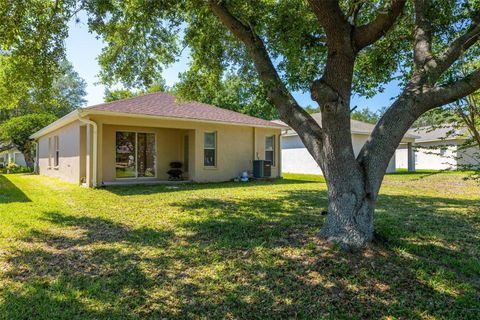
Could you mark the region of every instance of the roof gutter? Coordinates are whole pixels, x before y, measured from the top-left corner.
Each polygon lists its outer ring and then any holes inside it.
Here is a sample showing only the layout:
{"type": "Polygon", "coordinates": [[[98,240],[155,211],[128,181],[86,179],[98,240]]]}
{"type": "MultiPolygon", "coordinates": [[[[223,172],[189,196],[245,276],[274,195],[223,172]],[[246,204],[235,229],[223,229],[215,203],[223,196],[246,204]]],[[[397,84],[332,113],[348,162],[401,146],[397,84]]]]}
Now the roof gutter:
{"type": "Polygon", "coordinates": [[[189,122],[208,123],[215,124],[230,125],[248,127],[266,128],[273,129],[284,129],[288,127],[276,123],[272,123],[272,125],[252,124],[245,123],[239,122],[233,122],[218,120],[212,120],[182,117],[166,116],[143,114],[111,111],[97,110],[87,108],[81,111],[86,115],[100,115],[111,116],[130,117],[144,119],[149,119],[172,120],[176,121],[189,122]]]}

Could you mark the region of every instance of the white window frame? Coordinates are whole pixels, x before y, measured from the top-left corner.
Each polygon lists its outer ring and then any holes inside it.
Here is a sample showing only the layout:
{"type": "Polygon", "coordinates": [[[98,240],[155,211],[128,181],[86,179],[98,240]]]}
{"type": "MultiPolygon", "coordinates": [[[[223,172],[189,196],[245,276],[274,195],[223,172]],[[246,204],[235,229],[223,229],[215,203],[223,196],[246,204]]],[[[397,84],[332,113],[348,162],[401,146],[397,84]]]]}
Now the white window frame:
{"type": "Polygon", "coordinates": [[[204,131],[203,138],[203,167],[209,169],[213,169],[217,168],[218,164],[217,162],[218,158],[217,156],[218,150],[217,146],[218,142],[217,141],[218,138],[217,131],[204,131]],[[209,165],[205,165],[205,150],[214,150],[214,164],[213,166],[209,165]],[[214,136],[214,147],[208,147],[208,149],[205,145],[206,140],[205,138],[206,134],[213,134],[214,136]]]}
{"type": "Polygon", "coordinates": [[[116,176],[116,169],[115,172],[115,180],[123,181],[128,180],[140,180],[157,179],[158,175],[157,158],[157,134],[154,132],[143,131],[129,130],[115,130],[115,140],[114,144],[115,154],[115,167],[116,165],[116,151],[117,147],[116,142],[116,135],[118,132],[129,133],[135,133],[135,177],[130,177],[120,178],[116,176]],[[154,157],[155,177],[138,177],[138,133],[154,134],[155,141],[154,144],[155,148],[154,157]]]}
{"type": "Polygon", "coordinates": [[[265,136],[265,160],[267,160],[266,154],[267,156],[267,151],[273,153],[272,162],[271,164],[273,168],[276,164],[275,157],[276,159],[276,146],[275,135],[265,136]],[[267,150],[267,139],[271,139],[270,138],[272,139],[272,148],[271,150],[267,150]]]}

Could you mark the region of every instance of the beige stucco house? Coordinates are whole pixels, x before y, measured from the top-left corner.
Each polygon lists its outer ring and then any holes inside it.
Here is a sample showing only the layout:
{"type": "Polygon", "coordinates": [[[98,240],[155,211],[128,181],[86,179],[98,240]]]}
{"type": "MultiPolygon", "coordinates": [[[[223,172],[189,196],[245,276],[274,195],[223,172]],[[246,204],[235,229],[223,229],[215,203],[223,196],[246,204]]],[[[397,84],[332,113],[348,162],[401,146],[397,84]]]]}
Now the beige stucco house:
{"type": "Polygon", "coordinates": [[[183,179],[197,182],[226,181],[238,176],[245,171],[252,172],[253,160],[272,160],[271,177],[281,176],[280,139],[282,125],[202,103],[181,101],[167,93],[153,93],[145,95],[79,109],[54,122],[31,136],[37,145],[36,160],[36,171],[40,174],[59,178],[66,181],[91,186],[98,186],[112,184],[158,182],[169,179],[170,163],[179,161],[182,165],[183,179]]]}

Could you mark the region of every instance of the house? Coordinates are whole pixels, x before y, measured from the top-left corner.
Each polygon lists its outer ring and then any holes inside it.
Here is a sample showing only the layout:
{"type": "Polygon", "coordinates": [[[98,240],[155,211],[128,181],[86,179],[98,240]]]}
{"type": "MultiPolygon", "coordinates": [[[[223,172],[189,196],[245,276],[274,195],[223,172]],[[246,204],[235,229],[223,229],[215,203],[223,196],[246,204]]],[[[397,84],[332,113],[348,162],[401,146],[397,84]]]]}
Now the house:
{"type": "Polygon", "coordinates": [[[20,166],[27,166],[24,156],[14,145],[10,145],[0,144],[0,168],[4,167],[9,163],[14,163],[20,166]]]}
{"type": "MultiPolygon", "coordinates": [[[[289,173],[318,174],[323,174],[319,166],[307,150],[297,133],[292,128],[287,128],[282,131],[281,153],[282,163],[282,171],[289,173]]],[[[356,157],[367,140],[374,128],[374,125],[360,121],[355,120],[351,120],[352,143],[356,157]]],[[[409,171],[415,171],[413,159],[413,144],[416,136],[408,132],[404,137],[401,143],[405,148],[410,156],[410,164],[409,171]]],[[[394,155],[391,160],[386,172],[395,172],[396,168],[396,160],[394,155]]],[[[316,122],[321,124],[321,113],[316,113],[311,115],[316,122]]],[[[274,122],[285,125],[281,120],[274,120],[274,122]]]]}
{"type": "Polygon", "coordinates": [[[167,180],[172,162],[180,162],[183,178],[187,180],[200,182],[229,180],[240,175],[243,171],[252,171],[253,160],[262,159],[272,159],[271,177],[281,176],[281,166],[279,144],[282,125],[203,103],[182,101],[170,94],[158,92],[121,100],[97,105],[76,110],[35,133],[30,137],[36,141],[36,172],[42,175],[56,177],[66,181],[93,186],[115,184],[157,182],[167,180]]]}
{"type": "MultiPolygon", "coordinates": [[[[451,126],[445,126],[440,128],[422,127],[410,130],[411,133],[417,136],[415,140],[415,167],[418,169],[444,170],[449,169],[463,169],[469,166],[474,166],[478,167],[480,163],[480,150],[474,147],[465,149],[462,146],[470,136],[466,128],[454,128],[451,126]]],[[[407,151],[405,147],[401,145],[396,151],[397,167],[404,168],[407,166],[407,151]]]]}

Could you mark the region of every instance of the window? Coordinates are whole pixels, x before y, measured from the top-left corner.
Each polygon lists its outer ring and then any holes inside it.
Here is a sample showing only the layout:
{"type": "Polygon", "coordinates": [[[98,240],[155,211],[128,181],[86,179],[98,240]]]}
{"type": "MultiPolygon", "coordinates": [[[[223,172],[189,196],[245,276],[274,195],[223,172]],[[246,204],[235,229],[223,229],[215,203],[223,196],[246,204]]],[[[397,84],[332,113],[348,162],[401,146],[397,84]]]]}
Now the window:
{"type": "Polygon", "coordinates": [[[156,164],[156,138],[154,133],[128,132],[120,132],[116,132],[116,178],[152,178],[156,176],[156,172],[155,168],[156,164]]]}
{"type": "Polygon", "coordinates": [[[58,167],[59,163],[59,138],[58,136],[54,136],[54,148],[55,152],[54,157],[54,167],[58,167]]]}
{"type": "Polygon", "coordinates": [[[265,160],[270,161],[272,166],[276,165],[275,164],[275,136],[267,136],[265,142],[265,160]]]}
{"type": "Polygon", "coordinates": [[[52,160],[51,162],[52,154],[52,143],[51,138],[48,138],[48,166],[51,167],[52,163],[51,165],[52,160]]]}
{"type": "Polygon", "coordinates": [[[209,167],[215,167],[216,165],[216,133],[214,132],[205,132],[204,135],[204,166],[209,167]]]}

